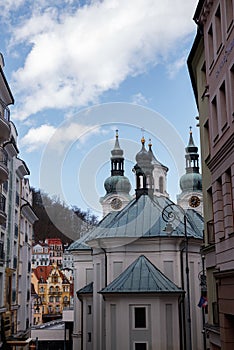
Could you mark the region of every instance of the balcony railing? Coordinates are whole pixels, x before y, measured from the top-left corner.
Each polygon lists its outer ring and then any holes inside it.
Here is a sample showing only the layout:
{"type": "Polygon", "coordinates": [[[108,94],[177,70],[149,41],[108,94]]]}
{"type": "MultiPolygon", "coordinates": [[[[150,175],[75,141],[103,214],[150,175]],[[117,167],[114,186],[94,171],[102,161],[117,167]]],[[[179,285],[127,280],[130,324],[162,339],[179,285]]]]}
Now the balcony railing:
{"type": "Polygon", "coordinates": [[[5,210],[6,204],[6,200],[5,196],[1,193],[0,194],[0,224],[3,225],[5,224],[6,220],[6,215],[5,210]]]}
{"type": "Polygon", "coordinates": [[[49,295],[62,295],[62,292],[60,291],[49,291],[49,295]]]}
{"type": "Polygon", "coordinates": [[[0,163],[6,166],[7,168],[8,160],[8,155],[6,151],[6,150],[1,147],[0,148],[0,163]]]}
{"type": "Polygon", "coordinates": [[[1,193],[0,194],[0,211],[1,211],[5,212],[5,208],[6,200],[5,196],[1,193]]]}
{"type": "Polygon", "coordinates": [[[211,220],[207,222],[207,233],[208,243],[210,244],[214,244],[215,242],[214,228],[214,224],[213,220],[211,220]]]}

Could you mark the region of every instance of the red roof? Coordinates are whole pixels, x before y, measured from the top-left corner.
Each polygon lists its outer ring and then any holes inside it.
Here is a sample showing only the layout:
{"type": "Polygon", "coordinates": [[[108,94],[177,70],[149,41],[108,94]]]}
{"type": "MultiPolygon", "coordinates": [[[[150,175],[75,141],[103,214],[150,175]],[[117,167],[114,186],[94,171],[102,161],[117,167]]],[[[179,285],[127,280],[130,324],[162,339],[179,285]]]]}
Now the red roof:
{"type": "Polygon", "coordinates": [[[34,272],[35,275],[38,280],[43,279],[43,280],[45,283],[50,273],[53,268],[52,264],[47,266],[39,266],[35,268],[33,272],[34,272]]]}
{"type": "MultiPolygon", "coordinates": [[[[42,279],[45,284],[51,272],[54,268],[54,266],[50,265],[47,266],[40,266],[36,267],[33,271],[35,275],[39,282],[42,279]]],[[[59,274],[65,284],[70,284],[70,283],[65,275],[58,269],[59,274]]]]}
{"type": "Polygon", "coordinates": [[[62,245],[62,242],[60,238],[46,238],[45,242],[49,245],[55,244],[60,245],[62,245]]]}

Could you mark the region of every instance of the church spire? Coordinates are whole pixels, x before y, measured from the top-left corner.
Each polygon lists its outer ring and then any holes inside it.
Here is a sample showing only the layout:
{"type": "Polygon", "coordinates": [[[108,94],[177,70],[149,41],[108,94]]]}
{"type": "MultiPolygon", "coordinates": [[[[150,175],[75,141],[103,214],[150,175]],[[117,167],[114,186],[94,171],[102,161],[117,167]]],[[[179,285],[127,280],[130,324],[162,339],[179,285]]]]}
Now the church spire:
{"type": "Polygon", "coordinates": [[[193,138],[192,131],[192,127],[190,127],[190,133],[188,145],[185,150],[186,150],[186,156],[185,154],[186,164],[186,173],[199,173],[199,162],[198,164],[199,159],[198,148],[195,144],[193,138]]]}
{"type": "Polygon", "coordinates": [[[115,176],[118,175],[123,176],[124,174],[124,163],[123,150],[120,148],[118,136],[118,130],[116,130],[115,140],[115,144],[113,149],[111,152],[111,176],[115,176]]]}
{"type": "Polygon", "coordinates": [[[202,192],[202,177],[199,171],[199,160],[198,147],[195,145],[192,132],[192,128],[190,127],[189,137],[189,141],[187,147],[185,148],[186,154],[185,153],[186,167],[186,172],[180,179],[180,187],[182,192],[177,196],[177,202],[181,207],[185,209],[192,208],[202,214],[203,209],[202,192]]]}

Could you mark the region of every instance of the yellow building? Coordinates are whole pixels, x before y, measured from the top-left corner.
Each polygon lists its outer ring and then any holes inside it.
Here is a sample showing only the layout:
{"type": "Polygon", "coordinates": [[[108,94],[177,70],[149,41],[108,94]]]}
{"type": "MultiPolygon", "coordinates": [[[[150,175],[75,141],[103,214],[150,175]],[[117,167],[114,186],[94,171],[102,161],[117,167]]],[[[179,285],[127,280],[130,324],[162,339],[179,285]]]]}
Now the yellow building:
{"type": "Polygon", "coordinates": [[[37,296],[34,300],[34,305],[33,316],[34,324],[38,324],[42,322],[45,322],[62,317],[62,312],[64,308],[70,305],[71,299],[72,290],[72,286],[65,275],[61,272],[57,265],[53,265],[45,266],[38,266],[32,273],[32,281],[37,296]]]}

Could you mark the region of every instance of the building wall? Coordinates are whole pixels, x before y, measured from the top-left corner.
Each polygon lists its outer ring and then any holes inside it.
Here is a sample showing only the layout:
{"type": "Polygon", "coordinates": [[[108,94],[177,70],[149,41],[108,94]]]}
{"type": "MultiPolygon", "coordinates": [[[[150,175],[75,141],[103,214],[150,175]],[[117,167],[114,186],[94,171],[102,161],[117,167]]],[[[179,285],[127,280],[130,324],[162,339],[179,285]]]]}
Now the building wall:
{"type": "Polygon", "coordinates": [[[106,309],[106,349],[110,349],[114,350],[121,349],[131,350],[135,349],[134,343],[143,342],[147,343],[147,349],[156,350],[167,350],[171,349],[176,350],[180,350],[178,315],[178,302],[177,297],[170,297],[166,296],[161,298],[146,296],[141,297],[135,295],[131,295],[130,298],[119,298],[115,296],[110,297],[106,295],[106,301],[105,305],[106,309]],[[134,328],[134,316],[133,312],[135,307],[145,307],[147,311],[146,314],[146,328],[138,329],[134,328]],[[158,315],[160,315],[160,322],[158,322],[158,315]]]}
{"type": "MultiPolygon", "coordinates": [[[[93,332],[91,336],[93,340],[93,349],[97,350],[110,349],[110,342],[114,340],[108,336],[110,324],[111,314],[107,315],[107,308],[111,309],[112,301],[107,305],[102,296],[98,292],[114,279],[142,254],[143,254],[169,278],[178,286],[182,286],[181,261],[181,251],[183,244],[183,239],[169,239],[154,238],[156,239],[134,240],[126,245],[124,241],[118,240],[118,244],[114,244],[114,248],[110,248],[106,249],[106,253],[102,250],[93,247],[92,257],[88,252],[74,252],[74,270],[75,292],[91,282],[87,277],[87,270],[93,269],[93,278],[94,282],[93,297],[93,332]],[[104,342],[107,335],[107,342],[104,342]]],[[[194,240],[190,243],[189,250],[190,290],[190,299],[192,311],[193,347],[198,350],[202,348],[202,315],[201,310],[197,307],[200,297],[200,282],[198,276],[202,269],[201,265],[200,248],[200,240],[194,240]]],[[[122,343],[125,336],[129,339],[129,334],[126,334],[126,322],[125,312],[129,309],[122,300],[116,306],[116,311],[118,306],[125,310],[122,314],[120,313],[117,320],[120,325],[119,327],[123,327],[115,337],[119,339],[120,333],[124,329],[124,335],[116,344],[120,345],[115,349],[126,348],[122,343]]],[[[74,334],[81,336],[81,303],[75,296],[75,301],[74,305],[75,315],[74,334]]],[[[77,338],[73,338],[73,347],[80,350],[80,344],[77,340],[77,338]]],[[[185,259],[185,255],[183,258],[184,268],[183,270],[184,286],[186,290],[185,259]]],[[[171,303],[174,310],[175,304],[178,313],[178,300],[171,303]]],[[[132,298],[126,297],[129,306],[132,302],[132,298]]],[[[143,300],[137,302],[148,303],[148,296],[143,300]]],[[[163,350],[163,343],[155,344],[163,350]]],[[[86,339],[87,334],[83,333],[83,339],[86,339]]],[[[163,306],[162,314],[166,314],[163,306]]],[[[155,312],[153,304],[152,305],[152,312],[155,312]]],[[[157,325],[161,322],[157,318],[157,325]]],[[[160,333],[160,337],[166,334],[160,333]]],[[[177,341],[180,336],[176,336],[177,341]]],[[[162,315],[158,312],[157,315],[162,315]]],[[[178,321],[174,323],[178,324],[178,321]]]]}
{"type": "Polygon", "coordinates": [[[233,222],[234,194],[234,170],[233,165],[234,143],[234,125],[233,120],[234,112],[234,0],[223,0],[210,1],[199,1],[194,18],[200,30],[203,34],[200,38],[201,44],[193,51],[194,72],[196,68],[197,82],[194,89],[197,98],[199,113],[199,122],[201,129],[201,138],[203,169],[203,176],[206,186],[204,190],[205,246],[203,250],[206,256],[209,310],[209,340],[211,349],[221,348],[225,350],[234,348],[233,325],[234,311],[231,306],[233,302],[234,270],[234,240],[233,236],[234,228],[233,222]],[[200,87],[198,78],[206,80],[206,89],[202,97],[208,107],[208,111],[204,110],[200,93],[200,87]],[[205,70],[199,71],[199,66],[203,59],[205,63],[205,70]],[[201,52],[199,57],[200,46],[201,52]]]}

